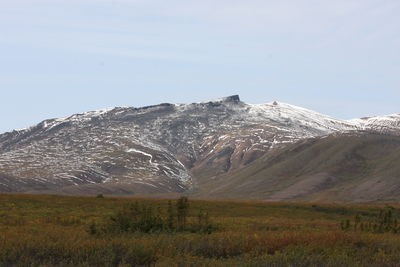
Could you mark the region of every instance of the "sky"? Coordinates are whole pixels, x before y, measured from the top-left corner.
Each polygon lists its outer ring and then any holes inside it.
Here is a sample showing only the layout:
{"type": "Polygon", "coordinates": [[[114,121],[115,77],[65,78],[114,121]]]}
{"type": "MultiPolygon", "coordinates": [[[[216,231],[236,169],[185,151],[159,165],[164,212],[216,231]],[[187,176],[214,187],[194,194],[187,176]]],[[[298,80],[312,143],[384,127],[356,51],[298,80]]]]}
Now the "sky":
{"type": "Polygon", "coordinates": [[[264,103],[276,100],[311,109],[337,118],[346,119],[368,116],[400,113],[400,0],[242,0],[68,0],[0,0],[0,132],[27,127],[49,118],[62,117],[76,113],[118,106],[143,106],[161,103],[190,103],[239,94],[242,100],[249,103],[264,103]]]}

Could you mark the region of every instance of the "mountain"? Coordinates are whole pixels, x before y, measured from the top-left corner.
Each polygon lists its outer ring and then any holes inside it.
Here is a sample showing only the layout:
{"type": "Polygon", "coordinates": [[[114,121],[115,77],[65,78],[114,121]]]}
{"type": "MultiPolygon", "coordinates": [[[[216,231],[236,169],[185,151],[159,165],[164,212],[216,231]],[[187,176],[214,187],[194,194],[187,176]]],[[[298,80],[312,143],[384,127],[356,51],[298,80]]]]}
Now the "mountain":
{"type": "Polygon", "coordinates": [[[400,114],[392,114],[392,115],[373,117],[366,117],[364,118],[351,120],[350,122],[356,124],[360,129],[367,130],[371,130],[382,133],[392,134],[399,135],[400,133],[400,114]]]}
{"type": "Polygon", "coordinates": [[[188,104],[163,104],[139,108],[123,107],[77,114],[64,118],[46,120],[32,127],[0,135],[0,192],[40,192],[88,194],[102,193],[117,194],[144,193],[199,192],[214,181],[221,181],[221,177],[237,173],[257,163],[262,158],[299,141],[325,136],[351,132],[358,133],[369,131],[388,134],[398,134],[400,115],[346,121],[332,118],[313,111],[276,101],[265,104],[249,104],[242,102],[237,95],[211,101],[188,104]]]}

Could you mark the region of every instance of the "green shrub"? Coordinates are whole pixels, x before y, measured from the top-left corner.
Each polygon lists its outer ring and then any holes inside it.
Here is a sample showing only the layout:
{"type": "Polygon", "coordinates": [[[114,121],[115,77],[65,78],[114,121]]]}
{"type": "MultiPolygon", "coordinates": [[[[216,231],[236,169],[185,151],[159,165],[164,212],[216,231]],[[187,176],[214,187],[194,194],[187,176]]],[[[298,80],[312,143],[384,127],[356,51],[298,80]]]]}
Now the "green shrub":
{"type": "Polygon", "coordinates": [[[215,231],[217,231],[218,227],[210,222],[208,213],[200,210],[197,217],[197,220],[193,220],[188,224],[189,205],[187,197],[183,197],[177,200],[174,207],[171,201],[168,202],[167,211],[163,210],[159,205],[156,209],[150,205],[135,203],[124,206],[119,210],[104,223],[102,225],[90,224],[86,231],[92,235],[97,235],[103,233],[111,233],[140,232],[144,233],[167,232],[180,232],[184,231],[196,233],[204,233],[209,234],[215,231]]]}
{"type": "MultiPolygon", "coordinates": [[[[364,232],[383,233],[400,233],[400,227],[398,221],[396,217],[393,213],[393,208],[389,208],[380,210],[379,214],[373,218],[366,221],[362,221],[362,217],[358,214],[354,217],[354,231],[360,230],[364,232]]],[[[350,220],[346,220],[341,222],[340,226],[342,230],[350,230],[351,226],[350,220]]]]}

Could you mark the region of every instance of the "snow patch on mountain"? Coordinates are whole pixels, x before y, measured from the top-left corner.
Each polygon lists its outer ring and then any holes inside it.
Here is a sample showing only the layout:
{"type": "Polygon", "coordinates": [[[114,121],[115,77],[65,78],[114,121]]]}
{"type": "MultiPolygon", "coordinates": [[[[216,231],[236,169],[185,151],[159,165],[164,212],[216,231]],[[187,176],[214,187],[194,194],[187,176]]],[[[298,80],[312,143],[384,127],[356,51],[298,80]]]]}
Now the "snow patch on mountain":
{"type": "Polygon", "coordinates": [[[368,117],[357,119],[350,120],[350,122],[354,123],[355,124],[362,130],[372,130],[379,131],[387,133],[399,133],[400,131],[400,114],[389,114],[391,115],[372,117],[368,117]]]}
{"type": "Polygon", "coordinates": [[[326,134],[337,131],[346,131],[355,129],[357,127],[353,123],[333,118],[314,111],[281,102],[274,101],[266,104],[247,104],[250,108],[249,113],[254,118],[258,118],[261,120],[270,120],[278,123],[281,125],[293,127],[309,127],[326,134]]]}

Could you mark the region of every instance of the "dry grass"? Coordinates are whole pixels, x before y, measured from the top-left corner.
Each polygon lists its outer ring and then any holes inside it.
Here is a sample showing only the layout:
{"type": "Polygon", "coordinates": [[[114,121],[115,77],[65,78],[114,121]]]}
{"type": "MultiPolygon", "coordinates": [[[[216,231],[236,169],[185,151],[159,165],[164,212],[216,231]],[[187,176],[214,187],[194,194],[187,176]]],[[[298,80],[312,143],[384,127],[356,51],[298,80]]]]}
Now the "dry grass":
{"type": "MultiPolygon", "coordinates": [[[[128,198],[113,198],[14,195],[0,195],[0,266],[397,266],[400,261],[400,234],[382,234],[354,231],[341,231],[339,225],[342,220],[353,219],[356,214],[360,214],[365,218],[374,217],[384,205],[337,205],[207,201],[190,201],[194,221],[195,211],[202,209],[209,212],[214,223],[220,226],[219,231],[208,234],[202,234],[186,232],[174,233],[131,233],[96,236],[88,234],[88,227],[93,222],[102,222],[124,205],[137,200],[128,198]]],[[[167,200],[155,200],[141,199],[137,201],[157,206],[167,207],[167,200]]],[[[399,206],[392,205],[396,213],[399,206]]]]}

